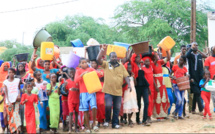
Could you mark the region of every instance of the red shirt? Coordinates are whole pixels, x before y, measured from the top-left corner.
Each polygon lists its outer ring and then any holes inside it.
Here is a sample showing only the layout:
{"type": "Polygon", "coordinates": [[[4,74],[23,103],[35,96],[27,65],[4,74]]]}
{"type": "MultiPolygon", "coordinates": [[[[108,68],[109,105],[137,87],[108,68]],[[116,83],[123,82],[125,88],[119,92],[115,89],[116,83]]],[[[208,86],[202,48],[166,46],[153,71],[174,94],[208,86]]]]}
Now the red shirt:
{"type": "Polygon", "coordinates": [[[79,85],[80,94],[81,93],[87,93],[88,92],[86,88],[85,84],[83,80],[83,77],[80,76],[81,74],[87,71],[90,72],[95,71],[95,69],[91,68],[83,69],[81,68],[77,70],[75,76],[75,83],[78,83],[79,85]]]}
{"type": "Polygon", "coordinates": [[[150,90],[154,90],[154,81],[153,72],[153,68],[151,66],[148,68],[147,69],[144,65],[142,68],[143,72],[144,70],[145,77],[150,86],[150,88],[149,86],[150,90]]]}
{"type": "MultiPolygon", "coordinates": [[[[178,78],[185,76],[185,75],[187,72],[187,68],[185,66],[182,68],[181,69],[178,65],[174,65],[172,69],[173,73],[174,71],[174,75],[177,79],[178,78]]],[[[174,79],[173,82],[174,83],[176,84],[176,82],[174,79]]]]}
{"type": "Polygon", "coordinates": [[[209,56],[211,57],[206,58],[204,65],[204,66],[208,66],[209,67],[209,71],[211,76],[211,80],[215,74],[215,57],[209,56]]]}
{"type": "Polygon", "coordinates": [[[76,83],[70,79],[65,80],[67,81],[66,89],[69,90],[68,100],[72,102],[73,103],[79,103],[79,98],[80,94],[79,91],[73,91],[69,89],[74,88],[78,88],[78,83],[76,83]]]}

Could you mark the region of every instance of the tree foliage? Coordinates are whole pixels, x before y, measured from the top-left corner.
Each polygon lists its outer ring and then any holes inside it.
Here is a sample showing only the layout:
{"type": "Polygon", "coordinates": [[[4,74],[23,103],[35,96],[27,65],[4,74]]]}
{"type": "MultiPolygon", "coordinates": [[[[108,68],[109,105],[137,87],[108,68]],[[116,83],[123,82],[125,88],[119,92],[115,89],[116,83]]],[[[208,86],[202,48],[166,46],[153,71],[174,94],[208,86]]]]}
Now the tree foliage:
{"type": "MultiPolygon", "coordinates": [[[[160,40],[166,36],[171,36],[176,42],[176,47],[172,48],[175,49],[180,45],[185,44],[190,44],[190,27],[191,5],[190,0],[134,0],[127,2],[117,8],[115,12],[114,18],[117,24],[117,28],[123,31],[128,33],[127,38],[129,38],[130,42],[138,42],[146,40],[150,40],[152,44],[156,47],[160,40]]],[[[202,48],[206,39],[207,41],[207,16],[205,12],[205,8],[201,6],[201,8],[197,8],[196,17],[197,25],[196,40],[202,48]]]]}

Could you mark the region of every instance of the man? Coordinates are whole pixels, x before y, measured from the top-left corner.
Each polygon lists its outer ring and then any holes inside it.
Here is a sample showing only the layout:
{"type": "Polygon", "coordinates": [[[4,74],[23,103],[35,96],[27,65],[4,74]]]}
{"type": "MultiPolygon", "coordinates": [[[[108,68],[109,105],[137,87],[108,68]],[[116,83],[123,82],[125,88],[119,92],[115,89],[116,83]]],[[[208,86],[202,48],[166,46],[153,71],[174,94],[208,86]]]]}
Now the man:
{"type": "Polygon", "coordinates": [[[128,88],[132,89],[131,88],[128,76],[129,76],[128,72],[127,71],[123,65],[117,62],[117,56],[115,52],[110,53],[109,57],[110,59],[110,61],[109,62],[105,61],[102,60],[102,56],[106,55],[107,47],[107,45],[102,45],[102,50],[101,48],[100,52],[97,57],[97,62],[100,64],[104,71],[104,83],[103,90],[102,90],[105,94],[105,111],[106,121],[103,126],[106,127],[108,127],[111,120],[111,114],[112,104],[113,106],[113,111],[112,124],[112,128],[120,129],[119,123],[119,119],[118,118],[121,106],[122,92],[122,87],[124,78],[127,84],[128,84],[128,88]]]}
{"type": "Polygon", "coordinates": [[[193,93],[193,100],[192,113],[195,114],[196,104],[197,102],[199,110],[199,111],[201,115],[203,110],[203,106],[202,104],[200,95],[201,91],[201,89],[199,85],[200,80],[203,78],[203,67],[202,58],[207,58],[207,56],[200,51],[198,49],[198,44],[196,42],[192,42],[194,43],[191,43],[191,49],[187,52],[186,56],[188,60],[189,66],[190,81],[192,82],[190,83],[191,89],[191,93],[193,93]]]}
{"type": "MultiPolygon", "coordinates": [[[[212,56],[208,56],[210,57],[206,58],[205,63],[204,62],[205,69],[209,71],[211,75],[211,79],[213,79],[215,76],[215,47],[212,47],[211,50],[212,56]]],[[[214,108],[214,113],[215,111],[215,92],[211,92],[213,102],[214,108]]]]}
{"type": "Polygon", "coordinates": [[[181,53],[175,57],[174,61],[174,65],[178,64],[178,61],[181,56],[185,56],[186,54],[186,50],[187,52],[186,47],[185,45],[181,45],[180,49],[181,51],[181,53]]]}

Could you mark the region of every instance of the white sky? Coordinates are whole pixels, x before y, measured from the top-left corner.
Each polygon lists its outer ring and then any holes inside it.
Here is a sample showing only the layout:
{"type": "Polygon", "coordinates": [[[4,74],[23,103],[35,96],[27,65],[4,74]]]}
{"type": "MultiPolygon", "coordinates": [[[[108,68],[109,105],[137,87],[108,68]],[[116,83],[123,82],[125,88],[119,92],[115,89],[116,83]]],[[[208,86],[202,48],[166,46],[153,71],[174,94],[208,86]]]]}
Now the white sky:
{"type": "MultiPolygon", "coordinates": [[[[41,8],[37,9],[7,13],[0,13],[0,41],[7,40],[15,39],[22,44],[23,32],[24,34],[24,45],[31,45],[32,43],[35,32],[47,24],[51,22],[63,19],[66,15],[74,16],[72,15],[80,14],[93,17],[94,18],[102,18],[106,20],[106,24],[111,22],[111,17],[113,17],[115,8],[129,0],[77,0],[77,1],[55,6],[41,8]]],[[[4,0],[0,0],[0,12],[13,10],[33,7],[64,2],[67,1],[73,1],[71,0],[4,0]]],[[[210,2],[214,4],[215,0],[200,0],[206,2],[210,2]]]]}
{"type": "MultiPolygon", "coordinates": [[[[89,16],[96,18],[100,18],[100,17],[105,19],[106,23],[110,23],[112,16],[113,18],[115,8],[119,5],[123,4],[126,0],[77,0],[77,1],[55,6],[47,7],[36,9],[16,12],[0,14],[0,41],[6,40],[15,39],[22,44],[23,31],[24,33],[24,45],[32,44],[33,38],[36,31],[47,24],[54,21],[63,19],[65,16],[70,15],[72,16],[78,14],[89,16]]],[[[73,1],[71,0],[5,0],[0,2],[0,12],[13,10],[33,7],[64,2],[65,1],[73,1]]]]}

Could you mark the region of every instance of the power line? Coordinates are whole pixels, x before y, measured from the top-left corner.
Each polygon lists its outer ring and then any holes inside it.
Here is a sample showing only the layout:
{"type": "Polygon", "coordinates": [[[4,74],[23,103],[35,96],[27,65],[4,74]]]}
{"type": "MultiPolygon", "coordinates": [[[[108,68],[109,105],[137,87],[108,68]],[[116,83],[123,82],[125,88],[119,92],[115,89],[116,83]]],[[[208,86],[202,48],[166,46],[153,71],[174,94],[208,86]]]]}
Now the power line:
{"type": "Polygon", "coordinates": [[[0,14],[8,13],[15,12],[23,11],[27,10],[31,10],[41,8],[53,6],[65,4],[78,1],[79,0],[70,0],[68,1],[57,3],[46,5],[39,6],[35,7],[27,8],[20,9],[5,11],[0,11],[0,14]]]}

